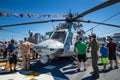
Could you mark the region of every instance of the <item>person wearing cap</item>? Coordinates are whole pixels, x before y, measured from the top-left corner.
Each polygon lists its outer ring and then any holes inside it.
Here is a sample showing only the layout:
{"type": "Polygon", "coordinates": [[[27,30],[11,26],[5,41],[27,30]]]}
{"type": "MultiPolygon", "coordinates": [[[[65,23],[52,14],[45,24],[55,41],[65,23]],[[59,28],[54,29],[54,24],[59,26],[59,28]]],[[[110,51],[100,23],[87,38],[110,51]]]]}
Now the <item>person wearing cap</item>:
{"type": "Polygon", "coordinates": [[[105,36],[103,39],[104,47],[108,47],[107,46],[109,42],[105,36]]]}
{"type": "Polygon", "coordinates": [[[83,61],[84,69],[85,72],[86,70],[86,56],[87,44],[81,40],[83,39],[81,38],[79,38],[78,41],[75,46],[75,50],[77,58],[77,63],[78,61],[77,65],[78,63],[77,71],[80,71],[80,67],[81,61],[83,61]]]}
{"type": "Polygon", "coordinates": [[[99,45],[96,39],[96,34],[92,34],[90,37],[89,35],[90,39],[89,48],[91,48],[91,52],[92,64],[93,72],[92,77],[96,79],[99,78],[99,70],[97,65],[98,59],[99,58],[98,55],[99,45]]]}
{"type": "Polygon", "coordinates": [[[109,42],[107,46],[108,47],[109,57],[110,65],[110,69],[113,69],[113,64],[112,60],[114,60],[115,64],[114,68],[117,69],[118,67],[118,65],[116,55],[116,51],[117,45],[114,41],[113,43],[113,38],[110,37],[109,40],[109,42]]]}

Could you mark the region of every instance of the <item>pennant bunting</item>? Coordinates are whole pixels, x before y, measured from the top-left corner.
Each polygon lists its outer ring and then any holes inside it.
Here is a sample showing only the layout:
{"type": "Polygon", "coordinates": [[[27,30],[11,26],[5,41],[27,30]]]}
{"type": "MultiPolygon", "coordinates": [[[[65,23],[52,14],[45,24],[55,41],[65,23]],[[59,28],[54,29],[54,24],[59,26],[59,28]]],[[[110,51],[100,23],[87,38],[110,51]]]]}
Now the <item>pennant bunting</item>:
{"type": "Polygon", "coordinates": [[[26,13],[28,14],[24,13],[11,13],[4,11],[5,12],[0,12],[0,17],[4,15],[4,16],[8,17],[9,16],[22,17],[27,17],[34,18],[32,17],[45,18],[50,18],[54,17],[52,18],[62,17],[66,17],[68,15],[62,14],[34,14],[26,13]]]}

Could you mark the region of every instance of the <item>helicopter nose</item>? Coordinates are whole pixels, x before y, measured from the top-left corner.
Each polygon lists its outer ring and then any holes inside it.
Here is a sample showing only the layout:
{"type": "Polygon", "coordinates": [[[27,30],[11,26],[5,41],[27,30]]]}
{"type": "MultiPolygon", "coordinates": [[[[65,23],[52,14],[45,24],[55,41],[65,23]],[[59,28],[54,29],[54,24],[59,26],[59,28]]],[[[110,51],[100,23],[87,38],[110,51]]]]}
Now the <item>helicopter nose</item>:
{"type": "Polygon", "coordinates": [[[36,46],[36,50],[40,53],[38,54],[45,55],[49,55],[54,53],[59,49],[63,48],[64,44],[60,42],[55,40],[50,39],[45,41],[44,41],[40,43],[36,46]]]}

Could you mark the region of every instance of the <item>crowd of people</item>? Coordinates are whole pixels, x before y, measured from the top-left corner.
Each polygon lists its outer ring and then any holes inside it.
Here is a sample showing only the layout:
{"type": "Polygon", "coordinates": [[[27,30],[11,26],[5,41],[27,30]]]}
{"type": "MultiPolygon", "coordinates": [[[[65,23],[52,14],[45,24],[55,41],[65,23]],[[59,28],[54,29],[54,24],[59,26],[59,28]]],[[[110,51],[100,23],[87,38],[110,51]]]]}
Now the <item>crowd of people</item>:
{"type": "MultiPolygon", "coordinates": [[[[21,56],[22,56],[23,65],[23,69],[25,70],[29,70],[30,66],[30,58],[31,54],[29,53],[33,53],[32,56],[34,60],[35,56],[35,52],[30,52],[32,51],[31,48],[33,46],[35,46],[35,44],[28,42],[27,38],[24,38],[24,42],[20,45],[18,45],[16,41],[13,39],[9,42],[9,43],[5,41],[3,44],[2,48],[1,49],[1,56],[2,54],[4,59],[8,59],[10,66],[10,72],[16,71],[16,67],[18,60],[18,51],[21,50],[22,52],[21,56]],[[13,63],[13,68],[14,68],[12,71],[12,65],[13,63]]],[[[37,55],[36,58],[38,57],[37,55]]]]}
{"type": "Polygon", "coordinates": [[[91,52],[92,66],[93,70],[92,75],[92,77],[96,79],[100,77],[99,74],[99,69],[98,65],[99,55],[98,53],[101,53],[101,62],[103,65],[103,70],[101,71],[106,71],[106,66],[108,62],[109,59],[110,68],[109,66],[110,71],[111,70],[113,69],[117,69],[118,67],[118,65],[116,55],[117,44],[112,40],[114,39],[110,37],[107,41],[104,37],[103,40],[100,44],[99,44],[96,38],[96,34],[93,34],[89,36],[90,41],[88,45],[83,41],[81,40],[83,39],[79,38],[78,39],[75,45],[75,51],[77,58],[77,62],[78,68],[77,66],[77,71],[80,71],[80,64],[82,60],[84,67],[84,71],[86,71],[86,57],[87,59],[86,55],[88,54],[86,54],[91,48],[91,52]],[[113,68],[113,61],[115,62],[115,66],[113,68]]]}
{"type": "MultiPolygon", "coordinates": [[[[93,34],[89,36],[90,41],[89,44],[85,43],[82,39],[83,38],[78,38],[76,43],[75,44],[75,51],[77,59],[77,71],[80,71],[81,63],[82,62],[83,62],[84,70],[85,71],[87,70],[86,63],[87,58],[87,54],[86,54],[90,49],[91,51],[92,66],[93,70],[92,77],[97,78],[101,77],[99,75],[99,68],[97,64],[98,64],[99,57],[98,52],[98,50],[100,54],[101,52],[101,62],[103,65],[103,71],[107,70],[106,69],[106,66],[108,62],[109,59],[110,67],[108,68],[113,69],[113,60],[115,63],[114,69],[117,69],[118,67],[118,65],[116,55],[116,51],[117,45],[113,40],[111,37],[107,41],[104,37],[103,40],[100,45],[96,39],[96,35],[94,34],[93,34]]],[[[30,66],[30,60],[31,50],[31,46],[35,46],[35,44],[31,43],[26,39],[28,38],[24,38],[24,41],[20,47],[18,47],[17,47],[15,42],[12,38],[11,42],[7,43],[6,40],[3,46],[3,58],[7,58],[7,54],[8,56],[10,67],[10,72],[16,71],[17,59],[17,54],[18,52],[16,51],[17,49],[18,48],[23,51],[22,52],[23,68],[25,70],[29,70],[30,66]],[[14,64],[14,68],[12,71],[12,64],[14,64]]]]}

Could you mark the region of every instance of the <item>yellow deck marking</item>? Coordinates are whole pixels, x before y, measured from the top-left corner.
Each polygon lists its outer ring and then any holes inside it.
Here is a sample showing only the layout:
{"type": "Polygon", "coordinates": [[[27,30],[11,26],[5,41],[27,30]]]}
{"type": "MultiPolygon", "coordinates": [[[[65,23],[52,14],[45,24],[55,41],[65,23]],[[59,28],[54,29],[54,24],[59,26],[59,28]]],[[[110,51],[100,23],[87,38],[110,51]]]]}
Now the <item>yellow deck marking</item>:
{"type": "Polygon", "coordinates": [[[40,75],[40,73],[36,72],[32,72],[26,75],[29,76],[27,77],[33,78],[40,75]]]}
{"type": "MultiPolygon", "coordinates": [[[[22,62],[23,59],[22,58],[18,58],[18,61],[21,62],[22,62]]],[[[34,59],[32,58],[34,57],[30,57],[30,60],[34,59]]],[[[37,57],[40,58],[40,56],[37,57]]]]}
{"type": "MultiPolygon", "coordinates": [[[[11,69],[10,68],[9,62],[8,60],[5,64],[5,69],[6,71],[11,69]]],[[[20,68],[20,66],[16,66],[16,69],[20,68]]],[[[14,63],[12,66],[12,69],[15,69],[13,67],[14,63]]]]}
{"type": "Polygon", "coordinates": [[[7,63],[5,62],[0,62],[0,67],[5,65],[7,63]]]}
{"type": "MultiPolygon", "coordinates": [[[[9,65],[10,67],[9,62],[9,61],[5,62],[0,62],[0,67],[3,66],[5,66],[4,70],[6,71],[11,69],[10,68],[9,65]]],[[[20,66],[16,66],[16,69],[20,68],[20,66]]],[[[12,68],[13,70],[13,66],[12,64],[12,68]]]]}
{"type": "Polygon", "coordinates": [[[116,60],[119,62],[120,64],[120,60],[116,60]]]}

